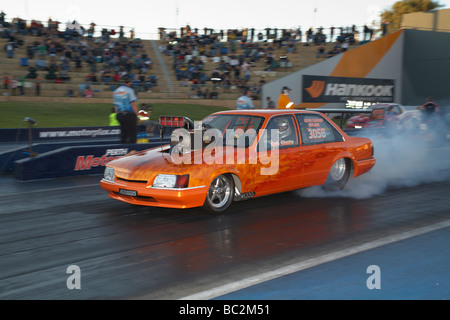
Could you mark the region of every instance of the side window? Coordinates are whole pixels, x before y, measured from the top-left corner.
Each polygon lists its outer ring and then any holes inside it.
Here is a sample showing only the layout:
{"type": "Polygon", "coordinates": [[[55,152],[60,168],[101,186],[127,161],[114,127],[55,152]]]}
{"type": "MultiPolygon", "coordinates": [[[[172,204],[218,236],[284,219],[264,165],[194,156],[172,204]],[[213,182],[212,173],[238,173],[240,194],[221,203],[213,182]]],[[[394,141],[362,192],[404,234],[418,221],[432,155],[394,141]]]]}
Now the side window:
{"type": "Polygon", "coordinates": [[[302,141],[302,145],[314,145],[318,144],[336,142],[340,142],[344,140],[342,136],[325,118],[318,114],[297,114],[297,119],[299,123],[302,141]]]}
{"type": "Polygon", "coordinates": [[[282,116],[277,116],[270,119],[266,127],[261,140],[260,141],[266,144],[266,148],[269,149],[277,148],[279,149],[290,148],[299,146],[299,141],[296,128],[294,119],[292,115],[284,115],[282,116]]]}

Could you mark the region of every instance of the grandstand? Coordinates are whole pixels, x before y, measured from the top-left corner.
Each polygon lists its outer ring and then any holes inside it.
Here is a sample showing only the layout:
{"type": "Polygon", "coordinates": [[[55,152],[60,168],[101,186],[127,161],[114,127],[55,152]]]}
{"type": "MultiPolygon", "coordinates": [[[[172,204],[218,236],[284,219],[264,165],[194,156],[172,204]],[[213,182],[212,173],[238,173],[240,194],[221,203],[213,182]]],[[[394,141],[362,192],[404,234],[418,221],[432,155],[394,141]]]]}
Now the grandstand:
{"type": "MultiPolygon", "coordinates": [[[[234,108],[236,100],[240,94],[243,84],[255,89],[255,105],[262,108],[261,95],[257,93],[263,82],[267,83],[291,73],[326,59],[329,51],[333,50],[335,43],[328,42],[310,43],[299,41],[263,41],[251,42],[244,45],[233,39],[220,39],[217,44],[217,54],[208,56],[195,50],[192,54],[184,55],[182,63],[167,52],[168,47],[173,39],[168,36],[158,40],[145,40],[124,38],[120,40],[127,44],[127,54],[131,59],[143,52],[151,61],[151,67],[143,74],[147,76],[151,75],[157,78],[157,85],[138,92],[139,103],[187,103],[234,108]],[[245,84],[234,81],[234,75],[230,73],[230,83],[210,81],[214,70],[219,68],[221,60],[229,63],[234,58],[244,58],[249,62],[250,80],[245,84]],[[176,66],[183,64],[188,68],[192,55],[197,61],[201,60],[201,71],[205,80],[198,84],[191,79],[177,76],[176,66]],[[217,98],[198,98],[192,87],[198,87],[203,91],[217,92],[217,98]],[[249,54],[250,49],[261,52],[262,59],[251,61],[249,54]],[[274,61],[268,65],[264,54],[270,51],[274,61]],[[325,53],[324,57],[317,57],[318,50],[323,44],[325,53]]],[[[35,92],[35,79],[24,79],[24,95],[17,89],[13,95],[11,88],[5,90],[1,87],[0,101],[43,101],[89,103],[95,102],[104,103],[112,103],[112,91],[117,84],[113,80],[109,82],[102,80],[101,71],[108,66],[105,57],[94,57],[96,70],[92,72],[92,64],[82,61],[78,68],[73,56],[67,61],[71,71],[61,72],[64,53],[55,51],[52,57],[49,50],[39,59],[37,43],[45,41],[43,37],[27,33],[20,36],[21,44],[17,44],[13,58],[8,58],[4,49],[10,39],[4,37],[0,37],[0,67],[2,80],[6,73],[11,77],[26,77],[34,67],[40,79],[41,87],[39,96],[35,92]],[[38,67],[43,59],[47,69],[54,62],[58,67],[54,79],[45,79],[49,71],[38,67]],[[34,56],[29,56],[29,49],[34,43],[34,56]],[[85,87],[91,88],[91,92],[84,92],[85,87]],[[89,78],[94,73],[96,79],[89,78]],[[63,80],[68,76],[71,80],[63,80]]],[[[89,39],[83,35],[82,40],[87,41],[93,46],[98,46],[99,37],[89,39]]],[[[59,37],[59,41],[65,46],[73,45],[72,39],[66,39],[59,37]]],[[[130,73],[137,78],[139,74],[139,68],[131,68],[130,73]]],[[[119,40],[117,35],[110,39],[114,42],[119,40]]],[[[108,42],[103,42],[103,54],[108,42]]],[[[241,72],[240,79],[245,76],[241,72]]],[[[356,42],[350,45],[355,46],[356,42]]]]}

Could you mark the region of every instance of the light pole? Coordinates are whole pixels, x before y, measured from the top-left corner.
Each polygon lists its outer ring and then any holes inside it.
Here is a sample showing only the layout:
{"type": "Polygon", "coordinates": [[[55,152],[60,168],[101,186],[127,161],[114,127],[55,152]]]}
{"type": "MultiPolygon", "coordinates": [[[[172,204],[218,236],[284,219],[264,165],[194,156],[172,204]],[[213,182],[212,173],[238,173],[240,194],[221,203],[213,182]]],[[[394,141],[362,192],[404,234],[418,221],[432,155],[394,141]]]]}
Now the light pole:
{"type": "Polygon", "coordinates": [[[316,16],[318,11],[317,6],[317,2],[316,0],[314,1],[313,16],[313,21],[312,25],[314,31],[315,30],[316,16]]]}

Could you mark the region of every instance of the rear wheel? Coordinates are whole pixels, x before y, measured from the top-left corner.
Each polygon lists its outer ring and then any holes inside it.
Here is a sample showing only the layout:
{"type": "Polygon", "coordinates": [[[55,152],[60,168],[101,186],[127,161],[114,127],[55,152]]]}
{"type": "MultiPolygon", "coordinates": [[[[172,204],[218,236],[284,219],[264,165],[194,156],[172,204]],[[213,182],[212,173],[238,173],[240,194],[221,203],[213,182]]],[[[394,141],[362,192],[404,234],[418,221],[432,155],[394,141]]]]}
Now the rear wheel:
{"type": "Polygon", "coordinates": [[[350,176],[351,166],[349,160],[342,158],[337,160],[333,163],[326,181],[324,185],[324,189],[328,191],[341,190],[344,188],[347,183],[350,176]]]}
{"type": "Polygon", "coordinates": [[[203,208],[212,213],[219,213],[224,211],[230,206],[233,201],[234,195],[234,181],[230,176],[226,175],[220,175],[214,178],[209,187],[206,198],[204,203],[203,208]]]}

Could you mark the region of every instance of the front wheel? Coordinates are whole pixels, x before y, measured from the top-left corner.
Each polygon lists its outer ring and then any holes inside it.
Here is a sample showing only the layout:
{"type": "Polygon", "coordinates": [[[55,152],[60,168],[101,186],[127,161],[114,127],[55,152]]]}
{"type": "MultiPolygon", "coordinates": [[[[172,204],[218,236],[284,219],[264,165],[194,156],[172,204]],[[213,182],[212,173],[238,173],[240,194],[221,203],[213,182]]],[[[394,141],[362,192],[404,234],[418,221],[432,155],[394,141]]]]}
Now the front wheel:
{"type": "Polygon", "coordinates": [[[224,211],[230,206],[233,201],[234,195],[234,183],[233,179],[229,176],[225,175],[220,175],[214,178],[209,187],[206,198],[204,203],[203,208],[212,213],[219,213],[224,211]]]}
{"type": "Polygon", "coordinates": [[[333,164],[331,168],[328,176],[323,188],[328,191],[342,190],[347,183],[350,176],[350,171],[351,166],[348,160],[343,158],[337,160],[333,164]]]}

